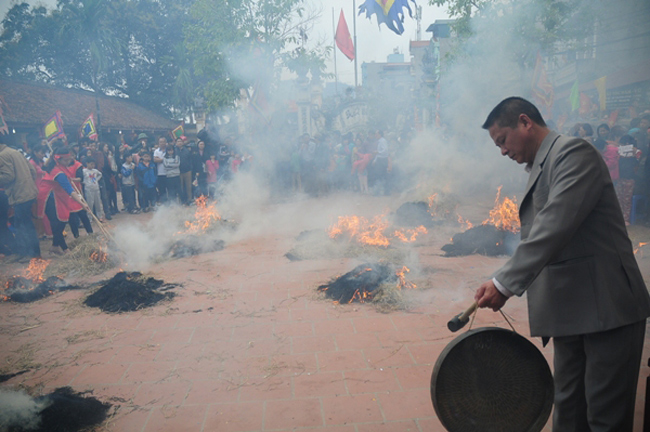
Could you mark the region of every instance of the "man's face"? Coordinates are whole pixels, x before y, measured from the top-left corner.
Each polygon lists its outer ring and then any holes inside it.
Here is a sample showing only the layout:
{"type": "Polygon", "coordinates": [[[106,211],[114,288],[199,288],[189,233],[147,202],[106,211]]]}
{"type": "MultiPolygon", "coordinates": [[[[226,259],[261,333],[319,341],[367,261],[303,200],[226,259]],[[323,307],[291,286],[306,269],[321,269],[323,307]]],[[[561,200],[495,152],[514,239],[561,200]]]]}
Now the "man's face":
{"type": "Polygon", "coordinates": [[[604,139],[608,138],[609,132],[606,128],[602,127],[598,129],[598,133],[599,137],[600,137],[604,139]]]}
{"type": "Polygon", "coordinates": [[[528,138],[528,126],[519,121],[516,128],[502,127],[495,123],[493,126],[488,129],[490,136],[501,151],[501,154],[510,158],[520,164],[531,164],[534,160],[534,150],[528,138]]]}
{"type": "Polygon", "coordinates": [[[167,143],[166,139],[162,138],[158,140],[159,148],[164,149],[166,148],[167,143]]]}

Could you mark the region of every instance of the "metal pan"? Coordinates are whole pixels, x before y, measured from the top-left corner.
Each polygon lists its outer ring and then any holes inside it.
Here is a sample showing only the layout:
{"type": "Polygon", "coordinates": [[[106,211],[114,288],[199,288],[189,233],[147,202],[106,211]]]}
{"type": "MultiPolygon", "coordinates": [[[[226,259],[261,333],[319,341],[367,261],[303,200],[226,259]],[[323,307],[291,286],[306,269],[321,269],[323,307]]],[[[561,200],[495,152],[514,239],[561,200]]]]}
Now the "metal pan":
{"type": "Polygon", "coordinates": [[[539,350],[527,339],[512,331],[500,328],[487,327],[470,330],[456,338],[443,350],[435,364],[431,380],[431,396],[434,408],[444,427],[451,432],[540,432],[548,420],[552,409],[554,388],[552,375],[548,363],[539,350]]]}

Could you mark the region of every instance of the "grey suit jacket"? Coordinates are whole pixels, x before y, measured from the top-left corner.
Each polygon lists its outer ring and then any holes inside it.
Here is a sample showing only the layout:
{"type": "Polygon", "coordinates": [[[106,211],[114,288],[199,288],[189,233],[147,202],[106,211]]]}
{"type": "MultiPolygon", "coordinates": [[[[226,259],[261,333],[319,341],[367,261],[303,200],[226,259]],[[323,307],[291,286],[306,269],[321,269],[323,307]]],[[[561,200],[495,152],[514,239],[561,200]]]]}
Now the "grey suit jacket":
{"type": "Polygon", "coordinates": [[[522,240],[512,257],[494,276],[507,289],[520,296],[527,292],[531,336],[550,337],[583,334],[603,331],[640,321],[650,316],[650,298],[634,256],[621,211],[607,167],[597,149],[584,140],[567,137],[551,132],[543,141],[534,161],[520,210],[522,240]]]}

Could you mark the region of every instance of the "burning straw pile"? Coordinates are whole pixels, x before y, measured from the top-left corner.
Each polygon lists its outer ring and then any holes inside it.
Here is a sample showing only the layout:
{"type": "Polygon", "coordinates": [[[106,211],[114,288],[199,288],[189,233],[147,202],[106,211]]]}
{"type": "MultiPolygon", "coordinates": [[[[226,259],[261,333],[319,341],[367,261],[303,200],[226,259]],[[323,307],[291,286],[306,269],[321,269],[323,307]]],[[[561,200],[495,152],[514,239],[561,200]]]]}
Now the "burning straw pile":
{"type": "Polygon", "coordinates": [[[88,296],[84,302],[85,305],[98,308],[105,312],[115,313],[135,311],[144,308],[153,306],[163,301],[172,299],[176,294],[168,291],[179,286],[176,284],[166,284],[163,280],[159,280],[152,277],[148,277],[138,272],[119,272],[112,279],[98,283],[101,287],[92,294],[88,296]]]}
{"type": "Polygon", "coordinates": [[[404,289],[416,289],[416,285],[406,279],[406,274],[411,271],[405,266],[398,268],[388,263],[366,263],[356,267],[351,271],[330,281],[329,283],[320,286],[316,289],[337,304],[341,304],[373,302],[388,308],[398,308],[404,305],[404,299],[400,292],[404,289]]]}
{"type": "Polygon", "coordinates": [[[6,282],[4,291],[0,296],[4,301],[11,301],[19,303],[26,303],[36,301],[60,291],[82,289],[78,286],[68,284],[62,279],[56,276],[51,276],[47,278],[42,277],[44,273],[51,261],[36,258],[31,260],[29,265],[22,276],[14,276],[6,282]]]}
{"type": "Polygon", "coordinates": [[[111,247],[108,240],[96,234],[90,234],[92,235],[82,236],[72,241],[69,245],[70,249],[68,253],[54,260],[46,270],[46,275],[86,276],[97,275],[102,273],[108,270],[119,266],[124,259],[122,255],[115,247],[111,247]]]}
{"type": "Polygon", "coordinates": [[[474,254],[478,254],[490,256],[511,255],[520,240],[520,224],[518,216],[518,208],[516,202],[507,197],[500,201],[501,187],[499,187],[495,201],[495,206],[490,212],[488,218],[479,226],[475,227],[468,221],[464,221],[459,215],[459,222],[467,224],[468,229],[464,232],[453,235],[452,243],[444,245],[442,249],[447,257],[462,256],[474,254]]]}
{"type": "Polygon", "coordinates": [[[320,231],[309,231],[301,233],[297,239],[299,243],[285,256],[293,261],[312,259],[371,256],[378,258],[395,262],[404,260],[405,251],[401,250],[398,246],[415,242],[429,231],[423,225],[415,228],[395,228],[384,214],[375,217],[370,220],[364,217],[353,215],[339,217],[337,223],[332,225],[327,231],[327,236],[320,231]]]}
{"type": "Polygon", "coordinates": [[[222,219],[216,207],[216,202],[212,201],[208,201],[208,197],[202,196],[195,200],[196,208],[193,219],[184,221],[184,228],[174,235],[174,240],[169,246],[165,248],[165,252],[156,261],[163,261],[166,259],[176,259],[193,256],[201,254],[219,251],[225,249],[225,241],[214,238],[214,234],[218,233],[223,227],[231,229],[236,226],[230,221],[222,219]]]}
{"type": "Polygon", "coordinates": [[[17,432],[71,432],[84,431],[105,421],[112,404],[102,402],[95,398],[87,396],[83,393],[78,393],[69,387],[57,388],[54,392],[43,396],[32,397],[21,391],[17,391],[4,389],[0,390],[0,431],[17,432]]]}

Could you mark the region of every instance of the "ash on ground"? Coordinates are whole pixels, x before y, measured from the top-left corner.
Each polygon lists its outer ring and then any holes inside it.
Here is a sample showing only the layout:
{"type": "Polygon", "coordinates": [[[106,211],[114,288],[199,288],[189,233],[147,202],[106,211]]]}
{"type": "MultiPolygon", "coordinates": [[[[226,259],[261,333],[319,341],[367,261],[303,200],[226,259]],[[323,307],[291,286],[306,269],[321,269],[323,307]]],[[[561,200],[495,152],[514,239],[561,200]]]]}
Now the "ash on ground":
{"type": "Polygon", "coordinates": [[[169,248],[168,257],[175,259],[193,256],[205,253],[220,251],[225,248],[225,242],[222,240],[199,237],[199,236],[192,235],[190,236],[186,236],[174,242],[169,248]]]}
{"type": "Polygon", "coordinates": [[[444,256],[448,257],[465,256],[474,254],[478,254],[488,256],[511,256],[522,238],[519,233],[516,234],[506,230],[501,230],[492,225],[487,224],[474,227],[464,232],[454,235],[452,239],[452,243],[444,245],[441,249],[445,252],[444,256]]]}
{"type": "Polygon", "coordinates": [[[75,392],[71,387],[62,387],[47,395],[36,397],[32,397],[21,391],[7,390],[0,390],[0,430],[10,432],[73,432],[84,431],[105,421],[112,404],[102,402],[96,398],[87,396],[83,393],[75,392]]]}
{"type": "Polygon", "coordinates": [[[92,294],[88,296],[84,302],[85,305],[98,308],[105,312],[114,313],[129,312],[153,306],[163,301],[172,299],[176,294],[168,290],[178,287],[178,284],[168,284],[161,280],[146,276],[138,272],[119,272],[110,280],[99,282],[100,288],[92,294]]]}
{"type": "Polygon", "coordinates": [[[416,288],[416,285],[408,281],[405,276],[410,270],[405,266],[399,268],[389,263],[374,262],[360,265],[356,267],[351,271],[341,276],[335,278],[326,284],[320,286],[316,289],[337,304],[357,302],[361,303],[372,302],[379,311],[388,312],[407,308],[409,304],[402,293],[404,288],[416,288]]]}
{"type": "Polygon", "coordinates": [[[20,276],[15,276],[6,283],[6,289],[3,294],[6,300],[18,303],[27,303],[36,301],[53,294],[57,292],[72,290],[83,289],[83,287],[69,284],[62,279],[56,276],[52,276],[39,283],[34,282],[27,278],[20,276]]]}

